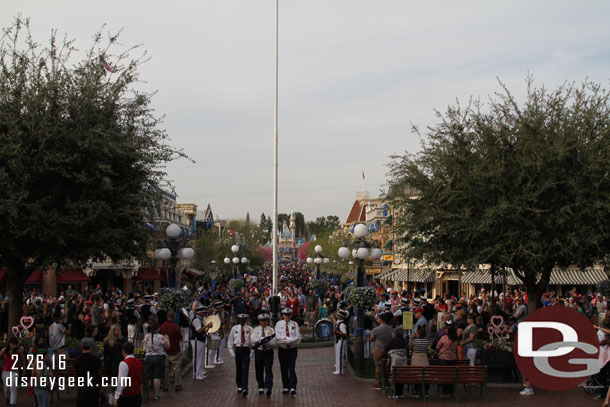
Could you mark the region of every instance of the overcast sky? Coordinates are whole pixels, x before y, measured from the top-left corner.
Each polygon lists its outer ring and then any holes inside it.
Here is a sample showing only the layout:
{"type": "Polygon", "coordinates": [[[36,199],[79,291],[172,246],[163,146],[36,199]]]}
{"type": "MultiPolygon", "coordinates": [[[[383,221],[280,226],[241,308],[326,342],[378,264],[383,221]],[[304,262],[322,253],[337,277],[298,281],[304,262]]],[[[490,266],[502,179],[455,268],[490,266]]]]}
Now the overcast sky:
{"type": "MultiPolygon", "coordinates": [[[[404,0],[280,0],[279,212],[302,211],[307,219],[336,214],[344,222],[365,172],[365,189],[375,196],[384,185],[390,154],[417,151],[420,140],[411,133],[411,123],[423,127],[435,123],[434,109],[443,110],[458,99],[465,101],[472,95],[485,98],[499,89],[497,76],[517,95],[523,95],[528,71],[536,78],[536,84],[550,87],[587,78],[608,85],[610,73],[610,1],[455,1],[419,2],[404,0]]],[[[270,216],[273,204],[274,0],[123,1],[53,1],[3,0],[0,6],[0,25],[7,27],[18,13],[31,18],[31,27],[37,42],[44,42],[54,28],[74,39],[81,50],[89,47],[92,34],[106,22],[108,32],[124,28],[120,41],[127,46],[142,43],[153,59],[140,69],[147,90],[158,91],[153,104],[159,115],[166,115],[165,125],[174,146],[183,148],[197,163],[180,159],[166,168],[181,202],[195,202],[203,211],[209,202],[219,218],[260,217],[261,211],[270,216]]]]}

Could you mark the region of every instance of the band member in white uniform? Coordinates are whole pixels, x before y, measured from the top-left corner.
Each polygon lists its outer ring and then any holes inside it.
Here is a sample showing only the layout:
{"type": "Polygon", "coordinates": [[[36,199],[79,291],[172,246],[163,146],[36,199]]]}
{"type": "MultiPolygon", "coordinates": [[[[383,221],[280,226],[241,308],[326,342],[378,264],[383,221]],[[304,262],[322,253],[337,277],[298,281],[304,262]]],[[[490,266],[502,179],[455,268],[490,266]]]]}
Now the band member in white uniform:
{"type": "Polygon", "coordinates": [[[224,324],[224,303],[221,301],[216,301],[213,305],[215,311],[214,314],[218,316],[221,321],[221,325],[218,331],[210,335],[212,339],[219,339],[219,344],[218,349],[214,349],[207,352],[208,358],[206,361],[206,365],[213,367],[224,363],[223,358],[223,354],[225,345],[224,324]]]}
{"type": "Polygon", "coordinates": [[[250,352],[252,328],[246,324],[248,318],[248,314],[238,314],[236,317],[238,324],[232,328],[228,338],[228,348],[231,356],[235,357],[236,367],[236,383],[238,390],[236,391],[246,397],[248,393],[248,379],[250,360],[250,352]]]}
{"type": "Polygon", "coordinates": [[[192,326],[191,335],[191,343],[193,351],[193,374],[195,379],[202,380],[206,378],[204,367],[205,360],[205,343],[207,332],[207,330],[213,325],[210,323],[205,326],[203,324],[203,318],[207,307],[200,305],[195,310],[197,315],[193,320],[191,326],[192,326]]]}
{"type": "Polygon", "coordinates": [[[273,327],[269,327],[270,315],[265,313],[258,316],[259,326],[255,327],[252,333],[251,340],[254,346],[261,342],[260,346],[254,348],[256,377],[258,385],[258,394],[266,393],[267,397],[270,397],[272,393],[273,377],[272,369],[274,356],[273,346],[275,345],[274,331],[273,327]]]}
{"type": "Polygon", "coordinates": [[[293,311],[289,308],[282,309],[283,319],[276,324],[275,330],[278,347],[278,356],[282,376],[283,390],[283,394],[290,393],[291,397],[296,395],[297,382],[297,378],[295,370],[295,366],[297,357],[297,346],[301,341],[301,336],[298,325],[295,321],[291,321],[291,316],[293,311]]]}
{"type": "Polygon", "coordinates": [[[347,356],[347,345],[348,341],[347,332],[347,325],[345,321],[348,315],[347,311],[340,310],[336,312],[337,320],[336,326],[334,331],[335,335],[335,365],[336,369],[334,374],[343,374],[344,372],[345,361],[347,356]]]}

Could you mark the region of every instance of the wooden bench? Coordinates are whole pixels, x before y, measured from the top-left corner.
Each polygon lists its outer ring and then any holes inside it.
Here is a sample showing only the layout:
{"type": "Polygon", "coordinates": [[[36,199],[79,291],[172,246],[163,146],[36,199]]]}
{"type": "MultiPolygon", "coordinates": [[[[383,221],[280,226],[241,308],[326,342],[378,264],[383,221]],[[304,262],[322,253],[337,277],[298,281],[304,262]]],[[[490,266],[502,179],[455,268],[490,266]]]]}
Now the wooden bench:
{"type": "Polygon", "coordinates": [[[480,384],[480,397],[484,394],[486,402],[488,400],[486,383],[487,373],[487,366],[472,366],[454,365],[452,366],[429,366],[425,367],[417,366],[396,366],[391,368],[391,374],[390,378],[391,388],[391,394],[396,402],[396,384],[407,384],[420,385],[424,400],[427,401],[428,396],[425,390],[426,384],[434,384],[438,385],[447,384],[453,384],[455,387],[455,394],[456,402],[459,402],[459,384],[480,384]]]}
{"type": "MultiPolygon", "coordinates": [[[[385,358],[381,360],[382,365],[381,374],[381,387],[384,394],[388,395],[388,387],[391,382],[391,375],[390,362],[389,358],[385,358]]],[[[461,360],[456,360],[456,366],[468,366],[470,360],[466,359],[461,360]]],[[[438,366],[440,360],[436,359],[429,359],[428,361],[431,366],[438,366]]]]}

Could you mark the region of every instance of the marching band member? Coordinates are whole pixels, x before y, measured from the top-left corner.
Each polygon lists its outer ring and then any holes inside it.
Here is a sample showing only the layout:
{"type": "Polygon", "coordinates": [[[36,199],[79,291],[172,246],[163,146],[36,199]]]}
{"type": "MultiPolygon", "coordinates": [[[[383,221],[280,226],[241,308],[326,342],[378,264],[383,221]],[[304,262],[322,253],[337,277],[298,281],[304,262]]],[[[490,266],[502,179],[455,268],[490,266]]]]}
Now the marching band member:
{"type": "Polygon", "coordinates": [[[336,327],[334,331],[336,343],[335,344],[335,353],[336,369],[334,373],[336,375],[344,373],[344,368],[345,360],[347,356],[347,325],[345,321],[348,315],[347,311],[342,310],[336,311],[336,314],[338,319],[336,327]]]}
{"type": "Polygon", "coordinates": [[[148,333],[148,321],[151,314],[156,314],[156,310],[151,303],[152,299],[152,295],[148,294],[144,296],[144,304],[141,305],[140,313],[142,318],[141,319],[143,322],[142,326],[143,330],[143,337],[148,333]]]}
{"type": "Polygon", "coordinates": [[[255,347],[255,362],[256,378],[258,385],[258,393],[262,395],[265,391],[267,397],[270,397],[272,392],[273,378],[272,368],[274,356],[273,347],[275,343],[274,332],[273,328],[269,327],[270,315],[265,313],[258,316],[259,324],[252,332],[251,340],[255,347]]]}
{"type": "Polygon", "coordinates": [[[238,393],[241,393],[245,397],[248,393],[248,378],[250,359],[250,352],[252,328],[246,324],[248,318],[247,314],[241,313],[236,316],[238,324],[232,328],[228,338],[228,348],[231,356],[235,357],[236,367],[236,382],[238,389],[238,393]]]}
{"type": "Polygon", "coordinates": [[[224,303],[221,301],[217,301],[213,304],[215,313],[219,318],[221,322],[221,325],[217,332],[214,333],[215,337],[212,339],[219,339],[219,344],[218,349],[211,350],[207,353],[209,353],[209,358],[205,363],[213,368],[215,364],[216,365],[220,365],[224,363],[222,359],[225,344],[224,329],[224,303]]]}
{"type": "Polygon", "coordinates": [[[275,329],[276,339],[278,346],[278,358],[280,362],[280,367],[282,376],[283,390],[283,394],[290,393],[291,397],[296,395],[297,379],[295,367],[297,356],[297,346],[301,341],[301,336],[297,322],[291,321],[292,309],[285,307],[282,311],[283,320],[277,322],[275,329]]]}
{"type": "Polygon", "coordinates": [[[203,321],[206,309],[203,305],[200,305],[195,308],[196,315],[191,324],[191,344],[193,348],[193,375],[196,380],[202,380],[206,378],[204,367],[205,360],[205,345],[207,330],[212,326],[211,322],[204,326],[203,321]]]}

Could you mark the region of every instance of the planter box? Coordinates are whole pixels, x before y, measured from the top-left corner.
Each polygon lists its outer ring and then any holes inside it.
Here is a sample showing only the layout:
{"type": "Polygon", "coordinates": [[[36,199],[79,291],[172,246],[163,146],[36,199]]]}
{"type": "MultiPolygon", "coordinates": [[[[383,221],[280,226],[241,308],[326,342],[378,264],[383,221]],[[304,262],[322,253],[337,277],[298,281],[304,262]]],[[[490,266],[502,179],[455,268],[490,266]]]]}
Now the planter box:
{"type": "Polygon", "coordinates": [[[481,364],[488,366],[488,382],[495,383],[517,383],[521,381],[519,371],[516,365],[513,352],[503,351],[490,351],[482,350],[480,356],[481,364]]]}

